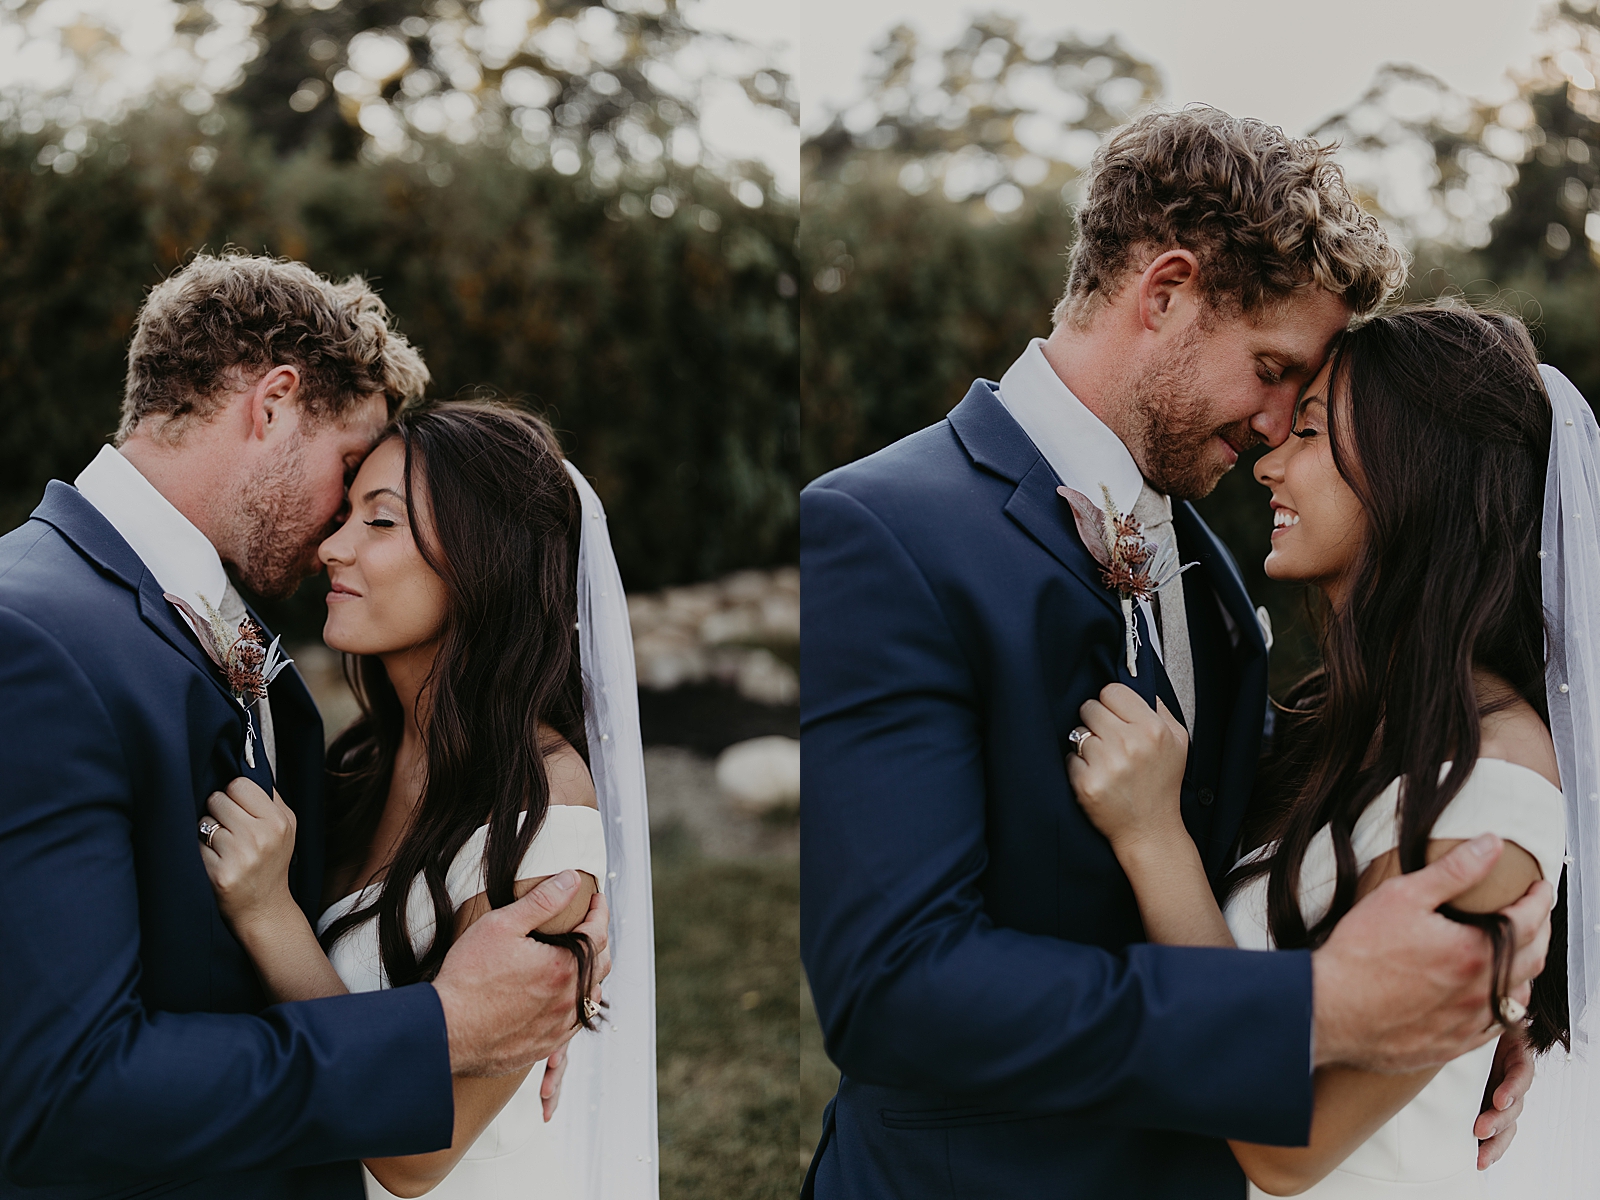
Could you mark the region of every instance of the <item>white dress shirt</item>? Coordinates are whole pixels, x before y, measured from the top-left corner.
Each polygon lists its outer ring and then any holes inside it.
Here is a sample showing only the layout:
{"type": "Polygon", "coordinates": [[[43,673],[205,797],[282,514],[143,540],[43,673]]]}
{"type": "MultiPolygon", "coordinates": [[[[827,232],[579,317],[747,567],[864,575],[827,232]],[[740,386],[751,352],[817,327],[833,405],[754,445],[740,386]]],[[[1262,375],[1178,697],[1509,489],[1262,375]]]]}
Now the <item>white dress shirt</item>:
{"type": "MultiPolygon", "coordinates": [[[[1143,476],[1125,444],[1072,393],[1043,355],[1044,339],[1035,338],[1006,372],[999,384],[999,399],[1065,485],[1083,494],[1098,506],[1103,505],[1102,484],[1121,513],[1131,512],[1144,486],[1143,476]]],[[[1148,599],[1138,601],[1154,651],[1164,661],[1157,622],[1148,599]]]]}
{"type": "MultiPolygon", "coordinates": [[[[198,613],[224,608],[231,586],[218,552],[206,536],[158,491],[116,448],[106,445],[75,480],[75,487],[105,518],[136,553],[163,590],[184,599],[198,613]]],[[[258,706],[262,744],[272,768],[276,774],[275,746],[269,702],[262,700],[258,706]]]]}

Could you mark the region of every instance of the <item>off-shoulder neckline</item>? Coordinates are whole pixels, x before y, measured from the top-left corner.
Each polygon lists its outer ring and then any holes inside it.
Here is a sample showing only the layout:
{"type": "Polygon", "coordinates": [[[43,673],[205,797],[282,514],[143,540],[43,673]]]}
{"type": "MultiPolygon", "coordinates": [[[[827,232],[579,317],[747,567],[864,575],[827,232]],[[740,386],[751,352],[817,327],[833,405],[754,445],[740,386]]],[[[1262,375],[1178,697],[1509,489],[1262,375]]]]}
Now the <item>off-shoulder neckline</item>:
{"type": "MultiPolygon", "coordinates": [[[[374,888],[381,886],[385,880],[385,876],[369,883],[362,888],[331,901],[323,908],[319,921],[323,920],[336,907],[352,899],[358,899],[374,888]]],[[[597,820],[602,816],[597,807],[579,804],[551,804],[546,811],[546,823],[552,813],[565,810],[575,810],[591,812],[597,820]]],[[[489,826],[487,822],[478,827],[470,834],[456,855],[457,859],[470,848],[474,840],[484,836],[489,826]]],[[[519,815],[519,826],[526,813],[525,809],[519,815]]],[[[454,868],[456,860],[452,859],[451,867],[447,871],[454,868]]],[[[541,828],[540,833],[535,835],[535,839],[545,831],[541,828]]]]}
{"type": "MultiPolygon", "coordinates": [[[[1494,763],[1530,775],[1545,787],[1564,795],[1563,791],[1536,769],[1504,758],[1485,756],[1475,759],[1474,772],[1485,763],[1494,763]]],[[[1453,760],[1445,760],[1441,765],[1441,774],[1453,764],[1453,760]]],[[[1398,777],[1389,785],[1393,786],[1398,781],[1398,777]]]]}

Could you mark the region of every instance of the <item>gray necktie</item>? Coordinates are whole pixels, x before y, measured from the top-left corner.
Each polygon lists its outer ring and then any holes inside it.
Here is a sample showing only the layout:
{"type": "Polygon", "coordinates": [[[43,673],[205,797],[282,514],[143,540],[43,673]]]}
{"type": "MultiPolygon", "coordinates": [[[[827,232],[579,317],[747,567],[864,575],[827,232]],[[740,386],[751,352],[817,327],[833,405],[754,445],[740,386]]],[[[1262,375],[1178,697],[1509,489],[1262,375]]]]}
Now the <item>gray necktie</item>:
{"type": "MultiPolygon", "coordinates": [[[[275,738],[269,700],[262,698],[255,707],[259,734],[268,765],[275,779],[277,772],[275,738]]],[[[248,614],[244,601],[230,580],[227,585],[218,611],[230,631],[236,631],[248,614]]]]}
{"type": "MultiPolygon", "coordinates": [[[[1158,592],[1152,605],[1156,615],[1162,650],[1162,663],[1182,710],[1181,717],[1190,733],[1195,729],[1195,696],[1192,655],[1183,590],[1183,575],[1180,574],[1158,592]]],[[[1141,522],[1147,540],[1177,550],[1170,501],[1145,483],[1131,513],[1141,522]]]]}

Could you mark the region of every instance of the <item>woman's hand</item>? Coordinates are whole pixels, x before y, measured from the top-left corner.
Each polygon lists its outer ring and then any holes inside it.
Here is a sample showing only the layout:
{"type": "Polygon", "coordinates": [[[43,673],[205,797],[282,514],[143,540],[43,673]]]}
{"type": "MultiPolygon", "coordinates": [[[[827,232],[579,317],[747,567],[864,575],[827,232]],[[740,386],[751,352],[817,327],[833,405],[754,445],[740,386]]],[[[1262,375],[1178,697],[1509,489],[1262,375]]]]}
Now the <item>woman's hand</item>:
{"type": "Polygon", "coordinates": [[[566,1071],[567,1063],[567,1047],[563,1046],[550,1056],[546,1063],[540,1087],[540,1094],[542,1105],[543,1119],[547,1123],[552,1119],[559,1103],[561,1085],[566,1071]]]}
{"type": "Polygon", "coordinates": [[[295,845],[296,815],[275,792],[270,798],[259,786],[242,776],[229,784],[225,792],[211,793],[207,806],[210,815],[219,825],[208,846],[202,843],[201,855],[224,917],[237,935],[245,925],[297,908],[289,889],[287,873],[295,845]]]}
{"type": "Polygon", "coordinates": [[[1120,683],[1112,683],[1080,709],[1080,717],[1091,734],[1067,760],[1068,775],[1081,807],[1121,857],[1126,848],[1143,843],[1160,844],[1175,837],[1187,838],[1180,812],[1180,791],[1187,757],[1188,735],[1161,701],[1154,712],[1136,692],[1120,683]]]}

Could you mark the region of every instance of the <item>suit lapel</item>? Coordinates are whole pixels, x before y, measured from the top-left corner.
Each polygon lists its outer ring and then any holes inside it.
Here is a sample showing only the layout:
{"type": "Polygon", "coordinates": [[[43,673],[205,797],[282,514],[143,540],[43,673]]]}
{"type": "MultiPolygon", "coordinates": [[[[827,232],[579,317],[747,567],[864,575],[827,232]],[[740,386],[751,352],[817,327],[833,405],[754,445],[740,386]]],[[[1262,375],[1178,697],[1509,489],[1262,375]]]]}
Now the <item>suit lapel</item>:
{"type": "Polygon", "coordinates": [[[284,800],[297,814],[296,852],[291,862],[291,890],[314,926],[320,912],[322,877],[325,860],[323,794],[323,730],[320,713],[296,666],[289,667],[269,686],[277,748],[276,784],[284,800]]]}
{"type": "MultiPolygon", "coordinates": [[[[1041,456],[1020,483],[1005,507],[1005,513],[1080,581],[1099,601],[1121,614],[1120,600],[1105,584],[1100,577],[1099,565],[1083,544],[1077,532],[1068,502],[1057,493],[1058,479],[1053,470],[1041,456]]],[[[1149,640],[1146,633],[1140,633],[1147,649],[1149,640]]]]}
{"type": "Polygon", "coordinates": [[[1200,562],[1202,571],[1242,635],[1236,650],[1246,660],[1253,656],[1265,657],[1266,646],[1259,622],[1230,552],[1201,519],[1190,503],[1185,502],[1174,505],[1174,523],[1185,557],[1193,555],[1192,561],[1200,562]]]}
{"type": "Polygon", "coordinates": [[[1223,640],[1216,652],[1230,656],[1237,683],[1231,693],[1217,696],[1223,707],[1211,729],[1220,741],[1220,766],[1214,811],[1208,836],[1200,848],[1209,873],[1215,878],[1230,867],[1234,842],[1248,804],[1260,751],[1267,690],[1267,652],[1261,628],[1230,553],[1188,503],[1175,505],[1175,527],[1185,559],[1200,562],[1196,571],[1212,589],[1240,633],[1236,647],[1223,640]]]}
{"type": "MultiPolygon", "coordinates": [[[[205,675],[234,707],[239,707],[226,686],[219,670],[202,648],[196,635],[186,621],[164,597],[159,583],[145,570],[137,589],[140,614],[145,623],[205,675]]],[[[243,708],[239,711],[243,722],[243,708]]]]}
{"type": "MultiPolygon", "coordinates": [[[[238,746],[242,749],[247,727],[247,714],[230,693],[220,673],[202,649],[196,635],[163,596],[161,587],[135,552],[81,492],[59,481],[50,481],[44,498],[31,516],[51,525],[104,574],[116,579],[135,593],[140,615],[145,624],[205,677],[237,719],[239,734],[238,746]]],[[[240,771],[270,793],[273,777],[262,753],[253,767],[241,760],[240,771]]],[[[198,797],[197,815],[205,811],[205,797],[198,797]]]]}
{"type": "Polygon", "coordinates": [[[1004,507],[1005,514],[1082,583],[1099,601],[1120,613],[1120,603],[1100,579],[1098,565],[1080,540],[1068,503],[1056,492],[1061,480],[999,400],[993,384],[978,379],[962,402],[949,414],[948,421],[975,464],[1018,485],[1004,507]]]}

